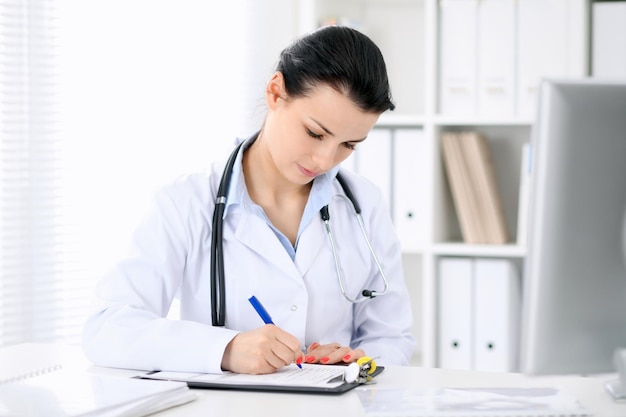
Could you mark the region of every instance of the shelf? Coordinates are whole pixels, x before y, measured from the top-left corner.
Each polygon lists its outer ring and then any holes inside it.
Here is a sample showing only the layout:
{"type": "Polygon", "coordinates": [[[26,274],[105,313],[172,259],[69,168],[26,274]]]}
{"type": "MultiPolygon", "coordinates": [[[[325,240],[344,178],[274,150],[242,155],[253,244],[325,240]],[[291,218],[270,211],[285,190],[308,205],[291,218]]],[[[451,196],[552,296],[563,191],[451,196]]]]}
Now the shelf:
{"type": "Polygon", "coordinates": [[[434,124],[444,126],[463,126],[467,125],[478,126],[531,126],[533,122],[531,119],[527,118],[512,117],[508,118],[495,118],[473,117],[466,117],[452,116],[438,115],[433,118],[434,124]]]}
{"type": "Polygon", "coordinates": [[[460,243],[440,243],[433,245],[432,250],[433,254],[439,256],[466,256],[489,257],[521,258],[526,255],[526,248],[516,244],[498,245],[476,245],[460,243]]]}
{"type": "Polygon", "coordinates": [[[533,125],[532,119],[515,117],[505,118],[464,117],[439,115],[431,116],[420,114],[396,114],[392,112],[388,112],[381,115],[377,124],[380,127],[410,127],[423,126],[429,124],[437,126],[491,126],[514,127],[528,127],[533,125]]]}
{"type": "Polygon", "coordinates": [[[391,128],[398,127],[419,127],[425,125],[425,117],[422,115],[398,114],[390,113],[388,112],[381,115],[376,126],[379,127],[387,127],[391,128]]]}
{"type": "Polygon", "coordinates": [[[376,42],[385,58],[396,110],[382,114],[375,127],[388,139],[383,151],[373,150],[374,155],[361,166],[373,167],[371,179],[375,184],[384,181],[396,205],[400,195],[425,227],[400,226],[399,234],[405,263],[404,272],[410,285],[417,326],[415,331],[423,366],[438,366],[438,261],[443,257],[499,258],[508,260],[518,266],[523,281],[523,263],[528,253],[522,236],[518,236],[520,217],[520,189],[525,172],[522,168],[523,152],[533,133],[537,82],[544,75],[569,77],[585,75],[586,47],[582,40],[587,34],[585,0],[526,1],[518,3],[512,0],[501,2],[418,0],[299,0],[306,24],[311,26],[328,16],[346,17],[351,21],[358,21],[362,30],[376,42]],[[478,132],[487,139],[510,239],[514,243],[502,245],[476,245],[464,243],[443,160],[441,133],[462,130],[478,132]],[[471,91],[467,101],[451,103],[445,92],[471,91]],[[500,80],[511,95],[502,103],[489,87],[499,87],[500,80]],[[446,90],[444,86],[455,87],[459,81],[466,80],[471,88],[446,90]],[[419,242],[407,243],[411,232],[419,236],[419,242]],[[472,33],[458,29],[470,20],[472,33]],[[403,134],[413,134],[416,140],[402,142],[403,134]],[[390,166],[381,167],[382,159],[390,159],[390,166]],[[543,25],[534,25],[535,19],[542,19],[543,25]],[[466,49],[467,39],[475,42],[466,49]]]}

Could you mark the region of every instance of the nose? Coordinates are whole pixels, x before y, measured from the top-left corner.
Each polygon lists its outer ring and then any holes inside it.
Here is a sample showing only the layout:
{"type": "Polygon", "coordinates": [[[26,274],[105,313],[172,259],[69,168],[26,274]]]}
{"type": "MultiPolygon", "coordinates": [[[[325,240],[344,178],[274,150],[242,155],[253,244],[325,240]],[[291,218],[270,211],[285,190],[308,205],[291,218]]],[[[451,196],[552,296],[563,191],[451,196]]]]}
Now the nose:
{"type": "Polygon", "coordinates": [[[329,140],[320,143],[316,148],[313,154],[312,158],[315,163],[321,171],[326,171],[330,170],[334,166],[337,149],[337,146],[329,140]]]}

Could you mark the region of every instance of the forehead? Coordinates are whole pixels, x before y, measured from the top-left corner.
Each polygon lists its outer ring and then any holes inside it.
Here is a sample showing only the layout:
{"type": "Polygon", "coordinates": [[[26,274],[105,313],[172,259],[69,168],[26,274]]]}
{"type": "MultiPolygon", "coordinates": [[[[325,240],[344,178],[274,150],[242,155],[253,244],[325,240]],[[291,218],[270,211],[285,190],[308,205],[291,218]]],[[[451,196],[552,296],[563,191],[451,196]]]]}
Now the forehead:
{"type": "Polygon", "coordinates": [[[353,139],[365,138],[378,119],[379,113],[365,112],[345,94],[327,85],[320,85],[315,87],[305,96],[296,98],[290,102],[292,106],[297,110],[306,121],[315,121],[321,124],[338,137],[353,139]]]}

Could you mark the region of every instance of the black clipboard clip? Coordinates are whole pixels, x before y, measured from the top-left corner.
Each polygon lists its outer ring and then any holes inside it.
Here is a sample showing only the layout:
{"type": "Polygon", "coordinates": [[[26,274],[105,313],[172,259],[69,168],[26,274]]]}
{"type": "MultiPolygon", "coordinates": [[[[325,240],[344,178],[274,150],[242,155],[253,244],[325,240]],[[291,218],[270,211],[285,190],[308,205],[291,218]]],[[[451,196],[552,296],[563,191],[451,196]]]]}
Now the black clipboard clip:
{"type": "Polygon", "coordinates": [[[365,356],[360,358],[355,362],[348,365],[344,373],[328,382],[334,382],[343,381],[348,383],[363,384],[375,384],[373,377],[382,371],[383,368],[377,368],[374,358],[365,356]]]}

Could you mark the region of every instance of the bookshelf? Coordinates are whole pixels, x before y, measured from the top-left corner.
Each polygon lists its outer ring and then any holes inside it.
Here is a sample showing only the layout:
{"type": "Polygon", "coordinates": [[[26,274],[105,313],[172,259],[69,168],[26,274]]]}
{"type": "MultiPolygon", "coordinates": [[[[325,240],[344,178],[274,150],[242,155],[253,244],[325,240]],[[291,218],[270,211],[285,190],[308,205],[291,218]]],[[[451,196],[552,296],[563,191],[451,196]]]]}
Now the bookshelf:
{"type": "MultiPolygon", "coordinates": [[[[438,366],[438,260],[448,257],[494,258],[510,260],[518,269],[523,280],[523,263],[526,252],[525,243],[517,241],[518,209],[521,176],[520,167],[525,142],[529,141],[532,129],[535,85],[540,77],[575,77],[588,75],[589,0],[400,0],[299,0],[298,7],[300,33],[315,29],[322,21],[351,24],[371,37],[380,47],[386,59],[397,109],[381,117],[376,128],[395,132],[404,129],[415,129],[422,133],[417,138],[424,143],[414,160],[429,183],[420,186],[419,209],[411,213],[424,224],[417,244],[405,242],[406,231],[400,231],[406,280],[414,303],[415,333],[418,343],[413,364],[429,367],[438,366]],[[442,133],[452,131],[474,131],[486,136],[490,146],[510,240],[505,245],[470,245],[464,243],[444,166],[441,142],[442,133]],[[471,37],[470,66],[467,74],[453,73],[445,68],[450,56],[456,58],[455,41],[466,45],[471,37]],[[471,33],[443,40],[450,29],[450,21],[459,23],[471,33]],[[532,17],[538,19],[530,31],[528,23],[532,17]],[[498,103],[504,96],[509,101],[507,106],[498,103]],[[487,45],[489,39],[498,39],[498,43],[487,45]],[[496,77],[498,70],[507,77],[496,77]],[[502,21],[513,23],[511,28],[502,21]],[[448,93],[457,97],[444,97],[448,93]],[[546,23],[545,28],[536,23],[546,23]],[[469,97],[461,96],[469,91],[469,97]]],[[[391,208],[398,204],[399,196],[411,191],[411,179],[397,173],[391,176],[391,208]]],[[[393,169],[393,159],[388,166],[393,169]]]]}

